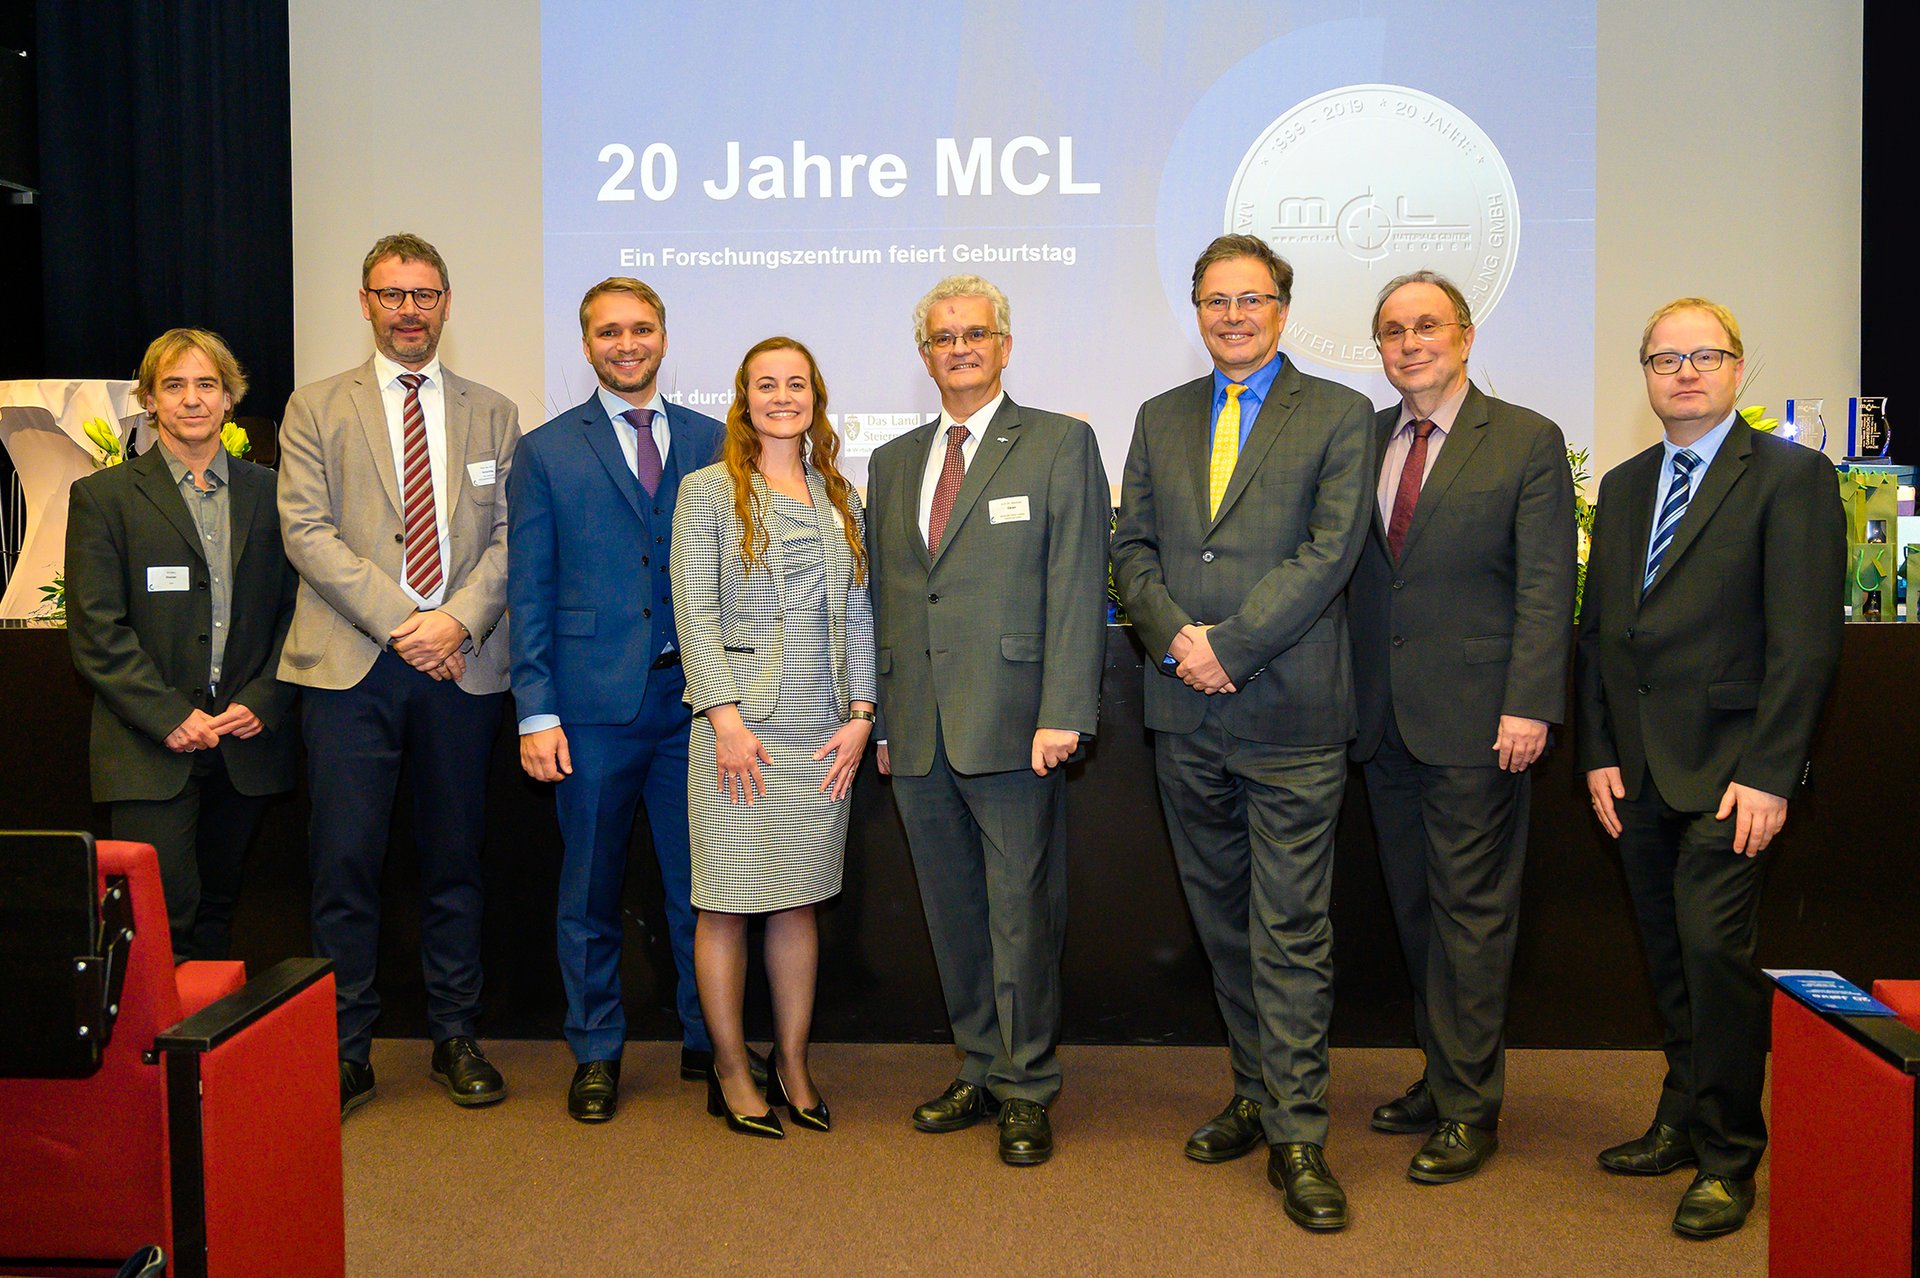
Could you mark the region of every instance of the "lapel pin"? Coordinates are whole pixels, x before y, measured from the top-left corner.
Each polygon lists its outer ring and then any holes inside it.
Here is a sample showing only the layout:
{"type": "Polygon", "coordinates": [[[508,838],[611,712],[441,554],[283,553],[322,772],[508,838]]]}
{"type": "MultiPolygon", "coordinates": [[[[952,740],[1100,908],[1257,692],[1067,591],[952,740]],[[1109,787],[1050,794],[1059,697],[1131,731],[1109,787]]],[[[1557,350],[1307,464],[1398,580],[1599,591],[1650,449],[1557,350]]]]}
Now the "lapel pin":
{"type": "Polygon", "coordinates": [[[995,441],[1003,443],[1009,442],[1008,437],[1002,436],[998,436],[995,441]]]}

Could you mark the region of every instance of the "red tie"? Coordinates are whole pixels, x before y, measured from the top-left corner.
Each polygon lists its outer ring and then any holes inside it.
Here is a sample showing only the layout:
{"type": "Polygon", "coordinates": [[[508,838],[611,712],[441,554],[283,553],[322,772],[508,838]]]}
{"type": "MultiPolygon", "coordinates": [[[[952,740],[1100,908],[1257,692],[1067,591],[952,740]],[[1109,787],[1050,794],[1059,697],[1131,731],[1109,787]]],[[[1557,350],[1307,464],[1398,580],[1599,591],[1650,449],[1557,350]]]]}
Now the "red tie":
{"type": "Polygon", "coordinates": [[[1388,546],[1395,563],[1401,558],[1404,540],[1414,513],[1424,478],[1429,437],[1436,425],[1430,420],[1420,419],[1412,423],[1415,439],[1401,471],[1387,533],[1388,546]]]}
{"type": "Polygon", "coordinates": [[[965,474],[965,458],[962,450],[969,433],[966,426],[956,423],[949,431],[946,451],[941,472],[935,489],[929,520],[928,544],[930,556],[937,556],[954,503],[965,474]]]}
{"type": "Polygon", "coordinates": [[[442,576],[431,466],[423,413],[419,398],[419,387],[426,379],[422,374],[400,374],[399,381],[407,388],[403,408],[403,496],[405,531],[405,579],[408,586],[421,598],[431,598],[441,585],[442,576]]]}

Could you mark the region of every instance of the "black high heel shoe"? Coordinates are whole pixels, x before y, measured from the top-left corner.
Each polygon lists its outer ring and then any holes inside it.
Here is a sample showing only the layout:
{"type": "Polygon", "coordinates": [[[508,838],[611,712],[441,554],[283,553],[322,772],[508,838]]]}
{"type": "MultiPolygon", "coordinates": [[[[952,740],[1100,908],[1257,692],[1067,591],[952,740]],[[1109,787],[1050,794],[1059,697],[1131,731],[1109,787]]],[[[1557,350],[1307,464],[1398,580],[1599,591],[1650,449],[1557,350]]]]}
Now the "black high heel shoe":
{"type": "Polygon", "coordinates": [[[732,1111],[726,1102],[716,1069],[710,1066],[706,1073],[708,1087],[707,1110],[710,1115],[724,1118],[729,1130],[741,1134],[770,1139],[783,1139],[786,1132],[770,1105],[766,1113],[759,1115],[745,1115],[732,1111]]]}
{"type": "Polygon", "coordinates": [[[788,1096],[777,1067],[770,1062],[770,1073],[767,1096],[770,1110],[785,1106],[796,1126],[823,1133],[831,1130],[831,1114],[823,1097],[814,1108],[802,1108],[788,1096]]]}

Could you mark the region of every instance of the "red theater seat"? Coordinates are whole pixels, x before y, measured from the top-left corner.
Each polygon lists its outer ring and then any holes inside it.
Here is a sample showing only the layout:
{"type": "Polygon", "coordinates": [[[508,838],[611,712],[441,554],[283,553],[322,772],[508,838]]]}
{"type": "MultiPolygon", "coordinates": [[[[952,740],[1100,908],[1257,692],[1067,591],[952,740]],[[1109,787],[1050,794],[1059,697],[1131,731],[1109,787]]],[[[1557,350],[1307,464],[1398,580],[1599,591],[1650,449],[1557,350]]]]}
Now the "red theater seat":
{"type": "Polygon", "coordinates": [[[150,1243],[166,1248],[172,1278],[341,1278],[345,1272],[333,976],[324,959],[289,959],[249,983],[240,963],[174,963],[155,853],[149,845],[101,841],[96,846],[100,884],[123,875],[131,898],[134,933],[116,1020],[98,1070],[85,1078],[0,1078],[0,1121],[5,1187],[0,1193],[0,1273],[114,1273],[126,1258],[150,1243]]]}
{"type": "MultiPolygon", "coordinates": [[[[1771,1182],[1769,1217],[1769,1270],[1777,1278],[1894,1278],[1920,1274],[1914,1229],[1916,1100],[1915,1075],[1920,1072],[1920,1036],[1911,1025],[1883,1018],[1835,1016],[1817,1011],[1783,991],[1775,991],[1772,1023],[1771,1182]]],[[[1920,1023],[1920,982],[1878,982],[1873,993],[1911,1022],[1920,1023]]]]}

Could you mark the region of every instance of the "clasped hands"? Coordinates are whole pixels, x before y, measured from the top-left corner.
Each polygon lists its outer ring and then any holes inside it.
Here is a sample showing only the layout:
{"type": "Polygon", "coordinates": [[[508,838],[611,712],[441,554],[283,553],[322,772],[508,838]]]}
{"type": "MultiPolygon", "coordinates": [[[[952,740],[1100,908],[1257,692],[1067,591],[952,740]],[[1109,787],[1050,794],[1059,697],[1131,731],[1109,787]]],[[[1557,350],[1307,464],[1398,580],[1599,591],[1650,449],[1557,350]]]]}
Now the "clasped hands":
{"type": "Polygon", "coordinates": [[[440,681],[461,679],[466,671],[466,658],[460,650],[471,636],[465,626],[442,609],[417,610],[391,633],[388,647],[412,667],[440,681]]]}
{"type": "Polygon", "coordinates": [[[1176,660],[1175,674],[1190,687],[1207,695],[1237,692],[1237,688],[1213,651],[1208,634],[1211,626],[1194,623],[1181,627],[1167,650],[1176,660]]]}
{"type": "Polygon", "coordinates": [[[252,710],[243,704],[234,703],[218,715],[210,715],[197,707],[162,741],[166,748],[177,753],[217,748],[222,736],[230,735],[245,740],[259,734],[265,727],[252,710]]]}

